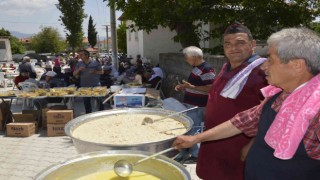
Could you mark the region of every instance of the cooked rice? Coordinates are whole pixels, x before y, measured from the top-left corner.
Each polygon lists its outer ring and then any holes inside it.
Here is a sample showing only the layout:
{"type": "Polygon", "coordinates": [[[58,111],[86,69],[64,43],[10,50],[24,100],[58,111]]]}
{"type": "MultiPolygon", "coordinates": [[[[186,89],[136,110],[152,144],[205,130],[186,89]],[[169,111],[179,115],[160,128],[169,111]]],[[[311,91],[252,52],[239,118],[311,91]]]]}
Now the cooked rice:
{"type": "Polygon", "coordinates": [[[101,117],[87,122],[81,125],[75,129],[72,133],[73,136],[82,140],[92,142],[107,144],[121,145],[138,144],[153,142],[169,139],[174,137],[185,133],[186,129],[184,125],[178,121],[171,118],[169,118],[156,122],[152,124],[143,125],[141,124],[143,120],[146,116],[155,119],[163,117],[159,115],[139,114],[119,114],[105,117],[101,117]],[[163,131],[176,128],[184,128],[179,130],[168,131],[165,133],[161,132],[163,131]]]}

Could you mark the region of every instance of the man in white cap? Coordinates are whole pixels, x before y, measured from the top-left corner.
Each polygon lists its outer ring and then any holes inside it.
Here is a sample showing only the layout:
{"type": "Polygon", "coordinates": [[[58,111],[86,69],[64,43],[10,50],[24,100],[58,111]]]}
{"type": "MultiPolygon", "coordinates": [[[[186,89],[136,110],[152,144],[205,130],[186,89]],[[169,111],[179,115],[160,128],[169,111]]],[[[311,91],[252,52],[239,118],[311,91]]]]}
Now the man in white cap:
{"type": "Polygon", "coordinates": [[[45,78],[46,82],[47,83],[46,88],[63,87],[64,87],[65,84],[63,82],[56,78],[55,77],[57,74],[53,71],[48,71],[46,74],[45,78]]]}

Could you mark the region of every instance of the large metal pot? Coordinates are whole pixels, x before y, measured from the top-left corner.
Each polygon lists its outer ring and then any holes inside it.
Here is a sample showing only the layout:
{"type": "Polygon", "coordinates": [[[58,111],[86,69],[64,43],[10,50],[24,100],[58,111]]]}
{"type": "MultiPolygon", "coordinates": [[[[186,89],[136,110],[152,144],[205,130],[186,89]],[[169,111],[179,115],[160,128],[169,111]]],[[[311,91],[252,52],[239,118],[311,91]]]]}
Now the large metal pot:
{"type": "MultiPolygon", "coordinates": [[[[154,153],[165,149],[170,148],[174,140],[174,138],[156,142],[139,144],[131,145],[122,145],[106,144],[84,141],[74,137],[72,133],[78,126],[89,121],[91,121],[97,118],[106,117],[117,114],[126,114],[130,113],[132,114],[136,113],[151,114],[161,115],[163,116],[175,113],[172,111],[155,108],[128,108],[126,109],[118,109],[102,111],[81,116],[78,117],[69,122],[65,127],[65,132],[68,136],[72,138],[74,144],[79,154],[80,153],[84,153],[96,151],[107,150],[137,150],[150,152],[154,153]]],[[[184,124],[187,129],[187,133],[191,128],[194,122],[187,116],[182,114],[170,117],[184,124]]],[[[168,156],[173,156],[169,152],[168,156]]],[[[125,119],[122,120],[125,121],[125,119]]]]}
{"type": "MultiPolygon", "coordinates": [[[[66,180],[75,179],[94,173],[107,171],[112,170],[115,162],[122,159],[126,159],[130,162],[134,162],[147,156],[152,154],[148,152],[136,151],[120,151],[112,150],[110,151],[94,152],[80,155],[74,158],[68,160],[64,162],[53,165],[47,168],[38,174],[35,178],[35,180],[49,180],[53,179],[66,180]]],[[[191,180],[191,178],[184,166],[164,156],[160,155],[155,159],[151,159],[144,162],[138,165],[134,166],[134,171],[144,172],[162,179],[187,180],[191,180]]]]}

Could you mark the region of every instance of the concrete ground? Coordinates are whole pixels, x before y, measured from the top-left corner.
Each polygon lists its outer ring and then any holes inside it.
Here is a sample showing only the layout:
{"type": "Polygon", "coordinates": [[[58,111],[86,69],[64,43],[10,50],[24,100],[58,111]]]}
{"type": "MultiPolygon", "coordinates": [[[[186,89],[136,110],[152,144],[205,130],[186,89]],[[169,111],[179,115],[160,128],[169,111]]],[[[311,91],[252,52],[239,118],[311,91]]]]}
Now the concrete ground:
{"type": "MultiPolygon", "coordinates": [[[[49,166],[58,162],[64,161],[78,155],[72,142],[70,138],[66,136],[54,137],[47,137],[45,130],[40,129],[38,134],[33,135],[29,137],[24,138],[12,137],[6,137],[5,132],[0,130],[0,179],[11,180],[27,180],[32,179],[42,170],[49,166]]],[[[82,99],[76,97],[74,105],[75,116],[80,116],[78,115],[84,114],[84,109],[82,99]]],[[[196,164],[186,165],[186,168],[190,174],[193,180],[199,180],[195,173],[196,164]]],[[[22,108],[22,103],[20,99],[17,103],[15,99],[12,104],[11,111],[14,112],[21,112],[22,108]]],[[[0,91],[12,90],[12,86],[6,89],[0,87],[0,91]]]]}

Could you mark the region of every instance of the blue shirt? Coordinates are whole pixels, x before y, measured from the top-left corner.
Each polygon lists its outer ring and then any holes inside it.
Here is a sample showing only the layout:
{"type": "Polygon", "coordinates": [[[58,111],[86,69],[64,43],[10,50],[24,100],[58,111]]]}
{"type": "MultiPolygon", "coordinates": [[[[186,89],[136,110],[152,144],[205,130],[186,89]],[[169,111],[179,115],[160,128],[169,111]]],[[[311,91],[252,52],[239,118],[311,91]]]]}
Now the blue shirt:
{"type": "Polygon", "coordinates": [[[80,86],[83,87],[92,87],[99,86],[100,84],[100,75],[98,74],[91,74],[90,72],[91,70],[100,71],[102,70],[101,65],[98,61],[92,60],[90,60],[86,65],[83,61],[79,61],[77,64],[75,69],[77,70],[78,69],[81,67],[85,67],[86,68],[79,72],[80,78],[80,86]]]}

